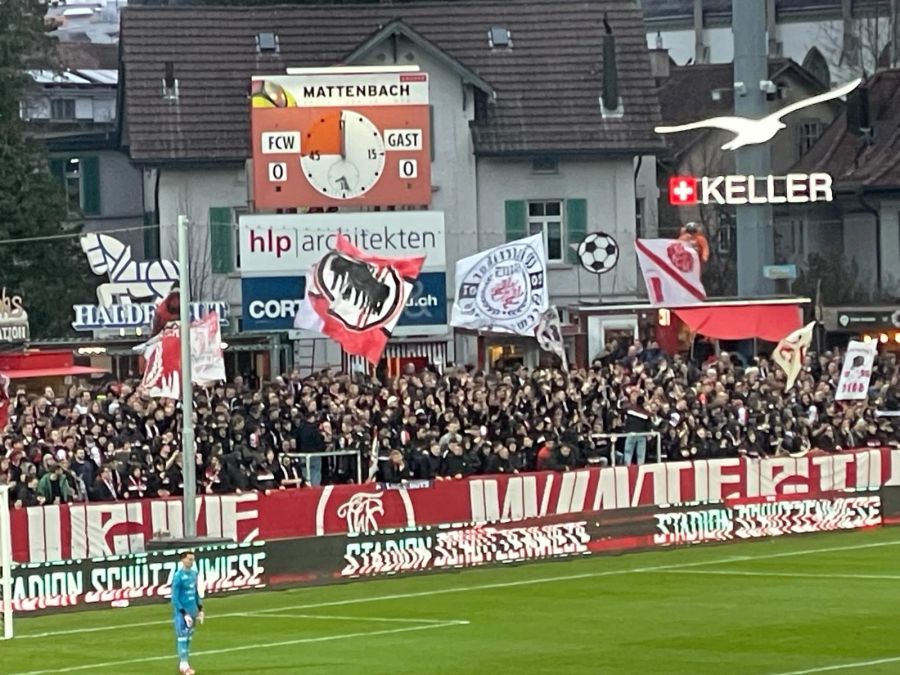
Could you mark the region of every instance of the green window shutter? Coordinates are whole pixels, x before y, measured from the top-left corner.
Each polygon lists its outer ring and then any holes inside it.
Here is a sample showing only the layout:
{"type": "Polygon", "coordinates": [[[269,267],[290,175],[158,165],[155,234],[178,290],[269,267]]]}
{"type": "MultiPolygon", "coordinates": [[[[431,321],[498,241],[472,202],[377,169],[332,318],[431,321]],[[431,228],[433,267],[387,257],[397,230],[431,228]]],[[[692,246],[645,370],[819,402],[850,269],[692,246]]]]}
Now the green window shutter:
{"type": "Polygon", "coordinates": [[[160,243],[159,239],[160,231],[159,225],[155,223],[154,213],[150,212],[144,212],[143,217],[143,223],[145,227],[143,231],[144,257],[145,260],[156,260],[160,258],[160,243]]]}
{"type": "Polygon", "coordinates": [[[97,215],[101,213],[100,186],[99,160],[97,156],[89,156],[80,158],[80,165],[82,192],[82,210],[87,215],[97,215]]]}
{"type": "Polygon", "coordinates": [[[213,273],[228,273],[233,271],[233,242],[234,238],[233,231],[232,209],[228,207],[210,207],[209,212],[209,219],[211,250],[211,265],[213,273]]]}
{"type": "Polygon", "coordinates": [[[507,242],[523,238],[527,235],[526,203],[523,201],[514,201],[510,200],[505,202],[505,230],[507,242]]]}
{"type": "Polygon", "coordinates": [[[587,232],[587,203],[586,199],[570,199],[566,201],[566,241],[567,257],[570,263],[578,263],[577,251],[573,250],[572,246],[579,244],[583,241],[587,232]]]}
{"type": "Polygon", "coordinates": [[[61,159],[49,159],[49,169],[51,174],[60,186],[64,185],[65,160],[61,159]]]}
{"type": "Polygon", "coordinates": [[[430,104],[429,109],[429,135],[430,155],[430,159],[433,163],[435,160],[435,145],[434,122],[434,106],[430,104]]]}

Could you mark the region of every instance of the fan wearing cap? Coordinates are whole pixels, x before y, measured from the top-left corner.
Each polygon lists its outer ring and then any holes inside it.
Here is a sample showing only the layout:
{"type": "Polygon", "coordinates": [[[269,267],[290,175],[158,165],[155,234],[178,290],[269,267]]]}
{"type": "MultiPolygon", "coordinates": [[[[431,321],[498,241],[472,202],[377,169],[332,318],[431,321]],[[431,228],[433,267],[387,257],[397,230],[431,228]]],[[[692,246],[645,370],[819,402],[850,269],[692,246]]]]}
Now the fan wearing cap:
{"type": "Polygon", "coordinates": [[[710,255],[709,243],[697,222],[691,221],[686,224],[681,230],[678,239],[681,241],[689,243],[695,248],[702,264],[708,263],[710,255]]]}

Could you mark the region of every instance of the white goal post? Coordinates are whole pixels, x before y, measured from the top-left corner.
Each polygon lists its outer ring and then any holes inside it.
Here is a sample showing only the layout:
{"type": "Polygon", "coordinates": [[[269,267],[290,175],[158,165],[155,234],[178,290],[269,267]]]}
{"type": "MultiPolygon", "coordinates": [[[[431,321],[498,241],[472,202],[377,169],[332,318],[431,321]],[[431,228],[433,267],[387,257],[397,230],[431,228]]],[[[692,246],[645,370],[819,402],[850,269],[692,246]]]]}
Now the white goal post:
{"type": "Polygon", "coordinates": [[[11,639],[13,635],[12,588],[12,549],[11,528],[9,510],[9,486],[0,484],[0,639],[11,639]]]}

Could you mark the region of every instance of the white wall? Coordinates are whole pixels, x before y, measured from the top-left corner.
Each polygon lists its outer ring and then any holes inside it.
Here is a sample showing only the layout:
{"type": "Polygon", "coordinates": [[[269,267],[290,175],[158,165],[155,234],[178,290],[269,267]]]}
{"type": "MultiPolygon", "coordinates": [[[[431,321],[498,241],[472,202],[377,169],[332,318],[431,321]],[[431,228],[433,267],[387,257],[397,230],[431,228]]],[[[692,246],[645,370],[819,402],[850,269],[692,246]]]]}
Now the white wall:
{"type": "Polygon", "coordinates": [[[882,278],[886,290],[894,294],[900,292],[900,198],[882,200],[880,207],[881,225],[881,246],[882,278]]]}
{"type": "MultiPolygon", "coordinates": [[[[474,119],[474,103],[473,88],[461,82],[459,75],[402,37],[397,45],[398,65],[417,65],[429,74],[429,96],[434,118],[432,137],[434,145],[434,159],[432,163],[432,210],[444,211],[445,217],[448,275],[448,297],[453,298],[452,274],[456,260],[477,252],[476,168],[469,122],[474,119]]],[[[361,65],[393,65],[393,48],[387,43],[357,63],[361,65]]]]}
{"type": "Polygon", "coordinates": [[[641,235],[646,238],[654,238],[658,236],[659,224],[659,201],[661,193],[657,180],[657,170],[656,157],[652,155],[645,155],[639,165],[635,158],[635,167],[637,171],[637,178],[635,182],[635,199],[643,199],[643,231],[641,235]]]}
{"type": "MultiPolygon", "coordinates": [[[[558,173],[551,175],[532,173],[530,160],[478,159],[478,241],[480,250],[505,242],[505,201],[510,200],[547,200],[581,198],[587,199],[587,232],[604,231],[616,239],[621,250],[617,270],[601,277],[599,289],[604,297],[634,296],[637,286],[637,266],[633,243],[635,232],[635,214],[634,163],[632,158],[597,160],[560,160],[558,173]]],[[[598,277],[569,264],[551,265],[549,284],[551,302],[564,306],[582,300],[596,300],[598,295],[598,277]]]]}
{"type": "MultiPolygon", "coordinates": [[[[192,260],[204,260],[209,266],[209,208],[216,207],[247,208],[247,183],[244,164],[211,168],[166,168],[160,170],[159,189],[160,250],[163,258],[177,259],[177,237],[176,226],[178,214],[188,215],[191,223],[192,248],[200,243],[205,243],[207,252],[192,254],[192,260]]],[[[217,275],[215,282],[215,300],[223,300],[230,303],[235,314],[239,314],[240,302],[240,279],[238,273],[227,275],[217,275]]]]}
{"type": "Polygon", "coordinates": [[[875,279],[876,271],[874,262],[875,242],[875,219],[870,213],[849,213],[844,216],[843,241],[843,249],[845,253],[845,259],[855,261],[858,268],[860,282],[864,288],[871,289],[875,288],[875,279]]]}

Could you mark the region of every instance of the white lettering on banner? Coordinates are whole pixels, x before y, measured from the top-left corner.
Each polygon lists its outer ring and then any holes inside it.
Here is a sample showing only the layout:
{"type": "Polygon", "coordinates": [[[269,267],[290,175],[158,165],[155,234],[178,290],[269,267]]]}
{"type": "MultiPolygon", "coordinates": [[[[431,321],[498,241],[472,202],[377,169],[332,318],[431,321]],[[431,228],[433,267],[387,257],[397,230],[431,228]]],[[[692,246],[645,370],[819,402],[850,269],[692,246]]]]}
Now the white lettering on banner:
{"type": "Polygon", "coordinates": [[[301,151],[300,131],[285,131],[283,132],[263,132],[261,135],[261,145],[263,154],[299,154],[301,151]]]}
{"type": "Polygon", "coordinates": [[[833,202],[833,177],[825,173],[797,174],[781,176],[728,175],[720,176],[671,176],[669,182],[669,202],[677,206],[703,204],[733,205],[756,204],[796,204],[814,202],[833,202]]]}
{"type": "Polygon", "coordinates": [[[421,150],[423,135],[421,129],[385,129],[384,134],[386,148],[388,151],[399,150],[421,150]]]}
{"type": "MultiPolygon", "coordinates": [[[[27,562],[40,562],[142,552],[147,539],[157,533],[167,533],[174,537],[183,537],[182,504],[181,500],[154,500],[137,502],[72,504],[67,509],[67,518],[61,522],[61,510],[60,506],[26,508],[28,531],[29,556],[27,562]],[[62,537],[62,526],[68,529],[68,537],[62,537]],[[62,543],[68,539],[68,550],[64,550],[62,543]],[[144,508],[149,510],[145,519],[144,508]]],[[[258,511],[255,507],[260,497],[257,492],[240,494],[197,497],[198,530],[209,536],[227,538],[237,541],[251,542],[259,536],[258,511]]]]}
{"type": "Polygon", "coordinates": [[[337,234],[341,233],[356,247],[369,253],[391,257],[416,253],[426,255],[423,271],[444,271],[446,263],[445,230],[443,213],[434,211],[406,211],[398,212],[242,215],[239,226],[241,269],[243,276],[295,276],[306,273],[318,260],[335,247],[337,234]]]}
{"type": "MultiPolygon", "coordinates": [[[[19,566],[13,574],[13,606],[16,611],[30,611],[52,607],[60,607],[167,596],[171,594],[171,580],[180,564],[170,550],[126,555],[118,557],[77,560],[71,559],[50,564],[43,563],[19,566]]],[[[196,565],[206,593],[212,593],[239,589],[264,587],[266,552],[258,544],[206,548],[196,565]]]]}
{"type": "Polygon", "coordinates": [[[255,300],[250,302],[248,309],[251,318],[257,319],[268,318],[273,319],[289,317],[294,317],[302,303],[302,299],[284,299],[280,300],[267,300],[269,301],[255,300]]]}
{"type": "MultiPolygon", "coordinates": [[[[717,501],[722,499],[817,498],[844,492],[870,491],[888,483],[900,483],[900,450],[867,449],[853,452],[792,458],[780,457],[751,461],[736,458],[583,469],[563,474],[544,472],[511,476],[485,476],[413,490],[404,489],[375,492],[369,487],[336,486],[288,493],[205,496],[198,498],[198,532],[242,541],[323,535],[455,522],[490,523],[654,505],[717,501]]],[[[182,537],[182,501],[161,499],[138,502],[32,507],[11,513],[13,550],[16,562],[48,562],[86,556],[137,553],[156,532],[182,537]]]]}
{"type": "Polygon", "coordinates": [[[299,73],[295,74],[254,76],[252,81],[263,81],[273,84],[282,89],[295,101],[296,107],[381,106],[416,105],[427,105],[429,101],[428,74],[423,72],[396,73],[349,73],[317,74],[299,73]]]}
{"type": "MultiPolygon", "coordinates": [[[[155,303],[141,303],[139,304],[114,304],[108,307],[100,305],[76,305],[72,307],[76,318],[72,323],[73,330],[86,331],[108,329],[121,329],[149,328],[152,323],[156,307],[155,303]]],[[[190,304],[191,317],[192,321],[201,319],[211,313],[216,312],[220,320],[220,325],[225,326],[229,325],[229,303],[222,301],[194,302],[190,304]]]]}

